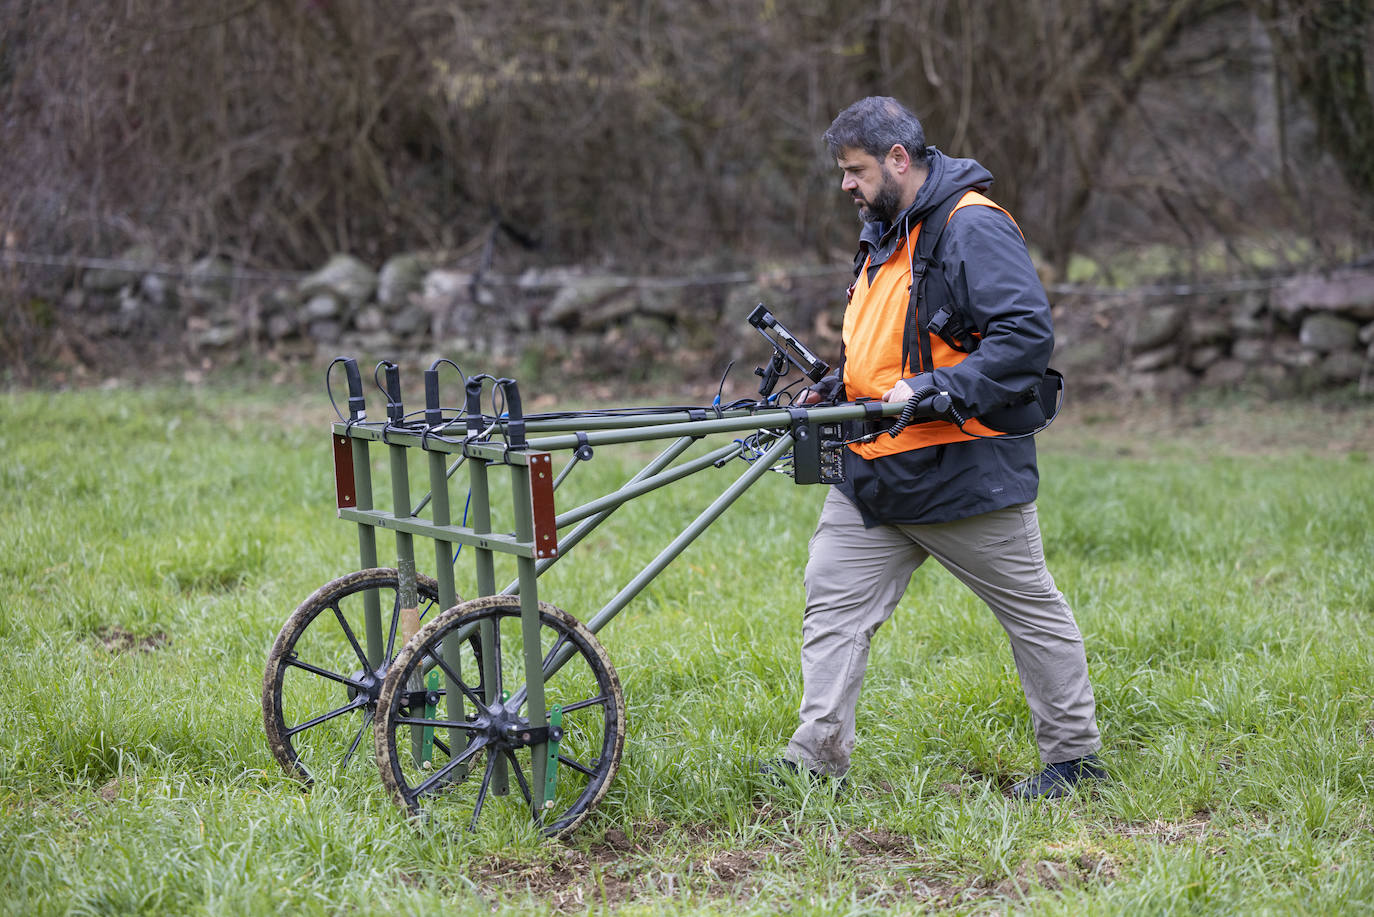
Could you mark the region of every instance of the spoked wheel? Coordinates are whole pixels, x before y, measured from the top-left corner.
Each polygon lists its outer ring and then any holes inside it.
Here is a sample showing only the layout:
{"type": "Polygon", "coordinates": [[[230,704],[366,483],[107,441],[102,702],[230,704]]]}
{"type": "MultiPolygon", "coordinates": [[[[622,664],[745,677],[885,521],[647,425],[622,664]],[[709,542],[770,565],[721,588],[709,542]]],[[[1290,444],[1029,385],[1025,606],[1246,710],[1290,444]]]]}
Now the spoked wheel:
{"type": "MultiPolygon", "coordinates": [[[[397,571],[392,568],[374,568],[356,572],[327,583],[308,598],[291,614],[269,653],[263,691],[264,726],[273,755],[288,774],[309,784],[327,775],[340,772],[358,757],[369,757],[372,747],[363,737],[372,724],[386,669],[403,642],[397,571]],[[369,635],[366,620],[366,605],[375,598],[374,631],[369,635]]],[[[437,617],[437,584],[431,577],[417,576],[420,620],[437,617]]]]}
{"type": "Polygon", "coordinates": [[[624,739],[624,700],[619,681],[602,646],[582,624],[559,608],[540,602],[539,655],[544,664],[546,717],[540,722],[531,722],[524,666],[525,655],[519,597],[507,595],[479,598],[453,608],[431,621],[401,650],[382,687],[375,727],[376,751],[383,781],[401,806],[441,826],[474,830],[483,814],[516,806],[529,818],[537,795],[535,750],[543,740],[546,804],[536,816],[541,830],[550,835],[572,831],[606,794],[620,760],[624,739]],[[436,736],[430,757],[414,754],[413,731],[432,729],[436,736]],[[416,690],[417,674],[430,669],[443,673],[443,686],[416,690]]]}

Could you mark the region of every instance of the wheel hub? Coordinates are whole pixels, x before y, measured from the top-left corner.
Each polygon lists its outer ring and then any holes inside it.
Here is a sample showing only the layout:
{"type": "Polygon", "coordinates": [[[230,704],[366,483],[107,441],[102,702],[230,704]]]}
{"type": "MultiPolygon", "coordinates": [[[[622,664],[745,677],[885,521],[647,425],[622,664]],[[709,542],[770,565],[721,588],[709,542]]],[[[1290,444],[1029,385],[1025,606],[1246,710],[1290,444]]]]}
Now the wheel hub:
{"type": "Polygon", "coordinates": [[[350,701],[355,699],[361,694],[366,695],[368,707],[375,706],[378,700],[385,677],[385,671],[371,672],[364,670],[352,672],[349,679],[362,686],[361,690],[353,684],[349,685],[347,689],[347,696],[350,701]]]}
{"type": "Polygon", "coordinates": [[[547,727],[541,730],[531,726],[529,719],[502,704],[494,704],[487,712],[476,717],[474,723],[491,743],[509,747],[517,747],[531,745],[545,740],[547,735],[547,727]]]}

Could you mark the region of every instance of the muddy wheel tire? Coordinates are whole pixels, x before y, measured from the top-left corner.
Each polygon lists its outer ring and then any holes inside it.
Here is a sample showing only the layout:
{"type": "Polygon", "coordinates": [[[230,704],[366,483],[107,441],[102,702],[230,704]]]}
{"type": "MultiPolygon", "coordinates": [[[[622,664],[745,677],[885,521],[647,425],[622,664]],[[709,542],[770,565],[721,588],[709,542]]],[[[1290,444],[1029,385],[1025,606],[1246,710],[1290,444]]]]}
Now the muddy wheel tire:
{"type": "Polygon", "coordinates": [[[556,655],[567,660],[545,679],[546,716],[541,724],[529,720],[519,596],[503,595],[475,599],[447,610],[424,626],[398,655],[383,684],[374,725],[377,762],[384,782],[399,806],[442,829],[475,830],[483,815],[514,806],[526,817],[533,815],[541,832],[550,836],[571,833],[604,797],[619,765],[625,739],[625,705],[621,684],[604,648],[587,628],[562,609],[539,602],[540,653],[546,674],[556,655]],[[534,748],[526,730],[548,726],[554,705],[561,709],[561,735],[556,761],[556,786],[550,807],[533,812],[534,748]],[[419,728],[449,735],[446,751],[429,761],[415,760],[411,730],[419,728]],[[421,713],[414,674],[438,667],[446,678],[444,690],[427,694],[430,705],[421,713]],[[458,646],[461,657],[456,671],[441,656],[443,645],[458,646]],[[490,660],[492,670],[483,674],[483,658],[490,660]]]}
{"type": "MultiPolygon", "coordinates": [[[[323,585],[291,613],[269,652],[263,682],[262,705],[265,731],[271,752],[286,773],[308,785],[327,774],[344,770],[360,757],[369,757],[372,745],[366,734],[375,717],[376,703],[386,671],[400,647],[398,572],[393,568],[373,568],[354,572],[323,585]],[[378,665],[367,662],[363,597],[371,590],[378,594],[385,647],[378,665]]],[[[438,617],[438,586],[433,578],[419,574],[417,584],[421,621],[438,617]]]]}

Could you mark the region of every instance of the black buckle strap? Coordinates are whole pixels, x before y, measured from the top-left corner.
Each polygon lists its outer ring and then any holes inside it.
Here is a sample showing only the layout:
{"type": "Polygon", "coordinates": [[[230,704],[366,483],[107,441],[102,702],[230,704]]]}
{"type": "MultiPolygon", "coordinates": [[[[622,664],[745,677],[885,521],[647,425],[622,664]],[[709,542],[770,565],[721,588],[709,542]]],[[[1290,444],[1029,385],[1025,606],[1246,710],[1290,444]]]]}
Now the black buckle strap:
{"type": "Polygon", "coordinates": [[[949,346],[953,349],[967,353],[973,352],[979,346],[979,339],[970,332],[961,318],[947,305],[938,309],[926,324],[927,331],[936,334],[949,346]]]}

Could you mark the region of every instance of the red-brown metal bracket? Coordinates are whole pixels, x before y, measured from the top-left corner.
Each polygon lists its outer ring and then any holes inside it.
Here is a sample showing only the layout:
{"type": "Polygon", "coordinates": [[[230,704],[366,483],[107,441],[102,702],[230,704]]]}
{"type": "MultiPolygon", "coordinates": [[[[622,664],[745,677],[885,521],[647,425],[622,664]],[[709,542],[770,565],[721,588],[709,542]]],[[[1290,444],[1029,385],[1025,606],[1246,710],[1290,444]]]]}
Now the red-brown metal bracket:
{"type": "Polygon", "coordinates": [[[349,437],[335,434],[333,438],[334,465],[337,505],[338,509],[356,508],[356,489],[351,441],[349,437]]]}
{"type": "Polygon", "coordinates": [[[554,478],[550,453],[545,452],[536,452],[528,454],[534,529],[535,558],[552,558],[558,556],[558,546],[553,489],[554,478]]]}

